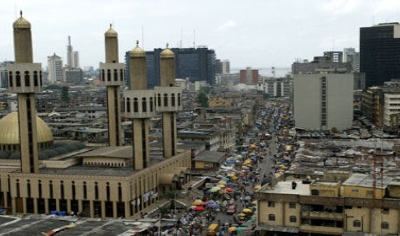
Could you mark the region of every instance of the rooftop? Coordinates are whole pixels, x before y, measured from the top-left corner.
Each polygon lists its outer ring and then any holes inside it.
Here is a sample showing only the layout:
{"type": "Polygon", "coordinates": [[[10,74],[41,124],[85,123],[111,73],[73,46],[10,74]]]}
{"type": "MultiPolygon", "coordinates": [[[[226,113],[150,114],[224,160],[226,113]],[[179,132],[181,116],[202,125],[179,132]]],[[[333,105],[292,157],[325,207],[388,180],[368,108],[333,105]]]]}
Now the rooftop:
{"type": "Polygon", "coordinates": [[[274,187],[267,189],[268,186],[264,186],[263,188],[258,191],[264,193],[282,194],[286,194],[303,195],[310,195],[310,189],[309,191],[310,184],[303,184],[302,181],[296,180],[295,181],[297,185],[295,189],[292,189],[292,183],[293,181],[284,181],[278,182],[274,187]]]}

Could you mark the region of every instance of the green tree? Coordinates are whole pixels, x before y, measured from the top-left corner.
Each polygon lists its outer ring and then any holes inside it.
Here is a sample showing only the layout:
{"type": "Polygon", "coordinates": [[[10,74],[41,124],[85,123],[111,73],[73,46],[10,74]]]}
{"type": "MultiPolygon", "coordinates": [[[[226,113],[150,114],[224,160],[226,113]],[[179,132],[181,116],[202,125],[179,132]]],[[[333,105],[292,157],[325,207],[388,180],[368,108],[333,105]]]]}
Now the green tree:
{"type": "Polygon", "coordinates": [[[200,92],[197,96],[196,100],[198,104],[202,107],[208,107],[209,103],[209,100],[207,96],[204,92],[200,92]]]}
{"type": "Polygon", "coordinates": [[[69,87],[67,86],[63,86],[61,90],[61,101],[65,103],[68,103],[70,99],[69,94],[69,87]]]}

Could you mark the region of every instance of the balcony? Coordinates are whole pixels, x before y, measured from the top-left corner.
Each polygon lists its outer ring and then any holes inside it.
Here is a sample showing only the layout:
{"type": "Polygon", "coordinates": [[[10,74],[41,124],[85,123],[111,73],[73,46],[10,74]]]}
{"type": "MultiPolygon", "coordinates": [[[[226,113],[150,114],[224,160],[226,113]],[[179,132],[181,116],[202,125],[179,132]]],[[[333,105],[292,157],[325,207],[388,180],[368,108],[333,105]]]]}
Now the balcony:
{"type": "Polygon", "coordinates": [[[333,234],[342,235],[344,232],[343,228],[332,227],[324,226],[305,225],[301,225],[300,228],[300,232],[314,233],[325,234],[333,234]]]}
{"type": "Polygon", "coordinates": [[[330,212],[324,211],[302,211],[302,217],[305,218],[321,219],[336,220],[340,221],[343,220],[344,216],[343,213],[330,212]]]}

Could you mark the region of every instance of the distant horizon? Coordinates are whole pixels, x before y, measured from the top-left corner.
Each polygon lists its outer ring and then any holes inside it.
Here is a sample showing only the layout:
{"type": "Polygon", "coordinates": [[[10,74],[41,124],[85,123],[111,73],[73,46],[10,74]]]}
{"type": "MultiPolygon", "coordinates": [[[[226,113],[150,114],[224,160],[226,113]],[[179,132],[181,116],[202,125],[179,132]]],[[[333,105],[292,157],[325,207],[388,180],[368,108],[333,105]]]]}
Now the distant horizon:
{"type": "Polygon", "coordinates": [[[341,51],[345,48],[354,48],[359,52],[359,31],[361,27],[367,27],[383,23],[399,22],[400,1],[390,0],[326,0],[314,1],[310,0],[294,1],[285,0],[277,1],[254,0],[249,2],[222,0],[216,2],[211,0],[197,1],[170,0],[165,2],[158,0],[149,1],[141,0],[129,1],[117,0],[112,2],[101,0],[94,3],[88,0],[83,0],[75,4],[65,0],[41,0],[33,1],[15,0],[4,2],[0,11],[3,21],[0,25],[0,30],[4,35],[0,41],[0,61],[14,60],[12,23],[19,17],[18,11],[23,10],[23,17],[31,23],[33,44],[34,62],[42,63],[43,67],[47,67],[47,57],[55,53],[65,59],[69,35],[74,50],[79,52],[80,67],[91,66],[97,68],[100,62],[104,62],[104,33],[108,30],[111,23],[119,35],[119,61],[123,62],[125,52],[133,49],[138,39],[142,48],[147,51],[157,48],[164,48],[167,42],[173,47],[188,48],[203,45],[216,51],[216,58],[229,60],[232,68],[271,68],[288,68],[298,59],[312,60],[313,57],[322,55],[324,51],[341,51]]]}

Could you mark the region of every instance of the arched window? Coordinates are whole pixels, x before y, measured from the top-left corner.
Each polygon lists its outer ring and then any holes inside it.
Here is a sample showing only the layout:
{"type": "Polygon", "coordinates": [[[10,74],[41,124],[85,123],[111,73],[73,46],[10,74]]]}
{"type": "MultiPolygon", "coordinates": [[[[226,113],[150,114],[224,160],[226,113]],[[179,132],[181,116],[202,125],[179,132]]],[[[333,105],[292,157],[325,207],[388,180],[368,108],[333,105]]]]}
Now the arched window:
{"type": "Polygon", "coordinates": [[[86,182],[83,182],[83,198],[86,199],[87,199],[87,187],[86,182]]]}
{"type": "Polygon", "coordinates": [[[30,76],[29,71],[25,71],[24,74],[24,83],[26,87],[29,87],[30,85],[30,76]]]}
{"type": "Polygon", "coordinates": [[[53,184],[51,180],[49,182],[49,189],[50,195],[50,199],[53,199],[53,184]]]}
{"type": "Polygon", "coordinates": [[[120,69],[120,81],[123,81],[124,75],[124,70],[122,69],[120,69]]]}
{"type": "Polygon", "coordinates": [[[30,180],[27,180],[27,192],[28,198],[31,198],[31,185],[30,180]]]}
{"type": "Polygon", "coordinates": [[[167,107],[168,105],[168,94],[165,93],[164,96],[164,106],[167,107]]]}
{"type": "Polygon", "coordinates": [[[273,214],[269,214],[268,216],[268,220],[271,221],[275,221],[275,215],[273,214]]]}
{"type": "Polygon", "coordinates": [[[16,86],[19,87],[21,86],[21,76],[19,71],[17,71],[16,74],[16,86]]]}
{"type": "Polygon", "coordinates": [[[106,193],[107,201],[110,201],[110,185],[108,181],[106,184],[106,193]]]}
{"type": "Polygon", "coordinates": [[[120,201],[121,203],[122,199],[122,190],[121,183],[118,183],[118,201],[120,201]]]}
{"type": "Polygon", "coordinates": [[[126,103],[127,111],[127,112],[131,112],[131,104],[129,96],[126,100],[127,105],[126,103]]]}
{"type": "Polygon", "coordinates": [[[107,81],[111,81],[111,70],[109,69],[107,69],[107,81]]]}
{"type": "Polygon", "coordinates": [[[37,71],[34,71],[33,73],[33,77],[34,85],[35,87],[39,86],[39,80],[37,71]]]}
{"type": "Polygon", "coordinates": [[[9,87],[13,87],[13,74],[11,70],[9,73],[9,87]]]}
{"type": "Polygon", "coordinates": [[[102,72],[101,73],[102,81],[105,81],[105,73],[104,69],[100,71],[102,72]]]}
{"type": "Polygon", "coordinates": [[[178,106],[181,106],[181,95],[182,94],[178,93],[178,106]]]}
{"type": "Polygon", "coordinates": [[[42,187],[41,180],[38,180],[38,193],[39,197],[38,195],[39,199],[42,198],[42,187]]]}
{"type": "Polygon", "coordinates": [[[118,81],[118,70],[116,69],[114,69],[114,76],[113,81],[118,81]]]}
{"type": "Polygon", "coordinates": [[[147,109],[146,98],[142,98],[142,112],[147,112],[147,109]]]}
{"type": "Polygon", "coordinates": [[[162,106],[161,105],[161,95],[159,92],[157,98],[158,96],[158,107],[162,106]]]}
{"type": "Polygon", "coordinates": [[[40,70],[39,74],[40,86],[43,86],[42,79],[42,73],[40,70]]]}
{"type": "Polygon", "coordinates": [[[20,197],[20,186],[19,179],[17,179],[16,182],[16,187],[17,195],[16,193],[17,197],[20,197]]]}
{"type": "Polygon", "coordinates": [[[61,199],[64,199],[65,197],[64,185],[63,181],[60,181],[60,187],[61,199]]]}
{"type": "Polygon", "coordinates": [[[76,182],[72,181],[72,187],[71,185],[72,190],[71,188],[72,192],[71,190],[72,194],[72,199],[75,200],[76,196],[76,190],[75,183],[76,182]]]}
{"type": "Polygon", "coordinates": [[[134,98],[133,100],[135,100],[133,102],[134,112],[138,112],[138,98],[134,98]]]}
{"type": "Polygon", "coordinates": [[[150,112],[153,112],[154,107],[153,106],[153,97],[150,97],[150,112]]]}
{"type": "Polygon", "coordinates": [[[171,97],[171,104],[174,108],[175,106],[175,94],[172,94],[171,97]]]}
{"type": "Polygon", "coordinates": [[[99,191],[98,184],[96,181],[95,184],[94,189],[95,199],[99,199],[99,191]]]}
{"type": "Polygon", "coordinates": [[[293,223],[295,223],[297,220],[296,216],[293,216],[293,215],[289,217],[289,221],[293,223]]]}

